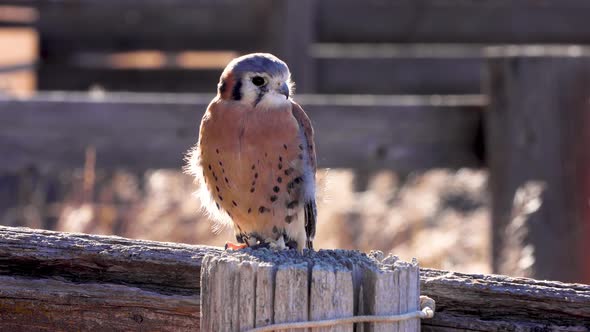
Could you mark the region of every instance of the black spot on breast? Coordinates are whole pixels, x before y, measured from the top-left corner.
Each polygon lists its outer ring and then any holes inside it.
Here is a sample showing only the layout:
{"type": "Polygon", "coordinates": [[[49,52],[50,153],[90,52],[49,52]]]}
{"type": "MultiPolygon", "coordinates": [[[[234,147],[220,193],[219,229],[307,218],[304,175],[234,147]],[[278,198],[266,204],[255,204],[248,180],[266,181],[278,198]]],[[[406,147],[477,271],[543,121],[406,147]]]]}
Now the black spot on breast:
{"type": "Polygon", "coordinates": [[[258,177],[258,173],[255,173],[254,176],[255,179],[259,178],[258,177]]]}
{"type": "Polygon", "coordinates": [[[286,151],[288,148],[286,144],[283,145],[283,146],[286,151]]]}
{"type": "Polygon", "coordinates": [[[252,209],[250,208],[248,208],[247,213],[251,213],[252,209]]]}
{"type": "Polygon", "coordinates": [[[253,182],[252,180],[251,186],[255,186],[256,182],[255,179],[253,182]]]}
{"type": "Polygon", "coordinates": [[[217,203],[215,203],[218,210],[219,208],[220,210],[220,205],[217,203]]]}
{"type": "Polygon", "coordinates": [[[293,200],[295,201],[288,202],[286,205],[286,206],[288,209],[292,209],[296,207],[299,203],[297,200],[293,200]]]}
{"type": "Polygon", "coordinates": [[[260,214],[270,211],[270,209],[264,206],[260,206],[258,210],[260,214]]]}
{"type": "Polygon", "coordinates": [[[223,201],[223,197],[220,195],[218,195],[219,200],[223,201]]]}
{"type": "Polygon", "coordinates": [[[287,169],[284,171],[284,172],[286,176],[288,176],[295,170],[291,167],[287,169]]]}
{"type": "Polygon", "coordinates": [[[300,150],[303,150],[303,145],[301,144],[298,146],[300,150]]]}
{"type": "Polygon", "coordinates": [[[277,181],[278,183],[282,183],[282,177],[279,176],[277,179],[277,181]]]}
{"type": "Polygon", "coordinates": [[[219,149],[216,149],[216,153],[219,154],[219,149]]]}
{"type": "Polygon", "coordinates": [[[215,187],[217,192],[220,192],[220,188],[217,186],[215,187]]]}
{"type": "Polygon", "coordinates": [[[271,197],[270,195],[270,200],[271,202],[275,202],[277,200],[277,196],[276,195],[272,195],[271,197]]]}
{"type": "Polygon", "coordinates": [[[255,164],[252,164],[251,169],[254,170],[255,168],[255,164]]]}
{"type": "Polygon", "coordinates": [[[298,177],[293,180],[296,184],[297,184],[301,183],[303,180],[301,176],[298,177]]]}
{"type": "Polygon", "coordinates": [[[282,156],[279,156],[279,161],[282,162],[283,160],[282,156]]]}
{"type": "Polygon", "coordinates": [[[232,199],[232,204],[237,207],[239,205],[234,201],[232,199]]]}
{"type": "Polygon", "coordinates": [[[227,212],[228,215],[231,219],[232,215],[229,213],[231,212],[227,212]]]}
{"type": "Polygon", "coordinates": [[[275,226],[273,226],[272,231],[273,233],[277,234],[278,232],[278,228],[275,226]]]}
{"type": "Polygon", "coordinates": [[[212,167],[210,163],[208,166],[209,171],[210,170],[212,170],[212,167]]]}
{"type": "Polygon", "coordinates": [[[273,189],[274,192],[277,193],[281,190],[280,189],[278,186],[274,186],[273,189]]]}
{"type": "Polygon", "coordinates": [[[224,168],[222,168],[222,172],[224,175],[225,171],[224,168]]]}
{"type": "Polygon", "coordinates": [[[281,170],[283,167],[282,163],[279,163],[278,165],[278,169],[281,170]]]}
{"type": "Polygon", "coordinates": [[[229,181],[227,177],[224,178],[224,179],[227,184],[229,184],[229,181]]]}
{"type": "Polygon", "coordinates": [[[301,154],[299,154],[298,157],[301,161],[303,159],[303,155],[301,154]]]}
{"type": "Polygon", "coordinates": [[[293,221],[293,216],[287,216],[285,217],[285,221],[288,225],[289,224],[293,221]]]}
{"type": "Polygon", "coordinates": [[[250,190],[251,193],[254,193],[255,192],[255,188],[253,186],[250,190]]]}
{"type": "Polygon", "coordinates": [[[223,163],[220,161],[218,162],[220,166],[223,166],[223,163]]]}

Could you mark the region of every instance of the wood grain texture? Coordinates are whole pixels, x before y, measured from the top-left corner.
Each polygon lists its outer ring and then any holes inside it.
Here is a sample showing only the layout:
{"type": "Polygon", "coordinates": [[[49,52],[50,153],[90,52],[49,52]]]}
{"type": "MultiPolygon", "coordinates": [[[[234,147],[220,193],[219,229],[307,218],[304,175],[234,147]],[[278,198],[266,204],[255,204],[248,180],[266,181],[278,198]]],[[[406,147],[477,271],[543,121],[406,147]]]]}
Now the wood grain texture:
{"type": "Polygon", "coordinates": [[[8,276],[0,276],[0,330],[5,331],[117,331],[141,330],[162,331],[188,331],[199,327],[199,295],[164,294],[124,285],[105,283],[85,282],[81,283],[42,278],[36,279],[8,276]]]}
{"type": "Polygon", "coordinates": [[[590,190],[590,153],[587,148],[590,138],[590,90],[590,51],[586,48],[554,48],[547,50],[511,47],[491,49],[488,69],[490,104],[486,117],[486,124],[493,212],[493,253],[494,271],[544,279],[590,283],[590,261],[587,256],[588,246],[590,206],[587,201],[590,190]]]}
{"type": "MultiPolygon", "coordinates": [[[[5,156],[0,166],[1,171],[15,171],[35,164],[40,170],[83,167],[86,147],[93,146],[96,150],[98,168],[126,168],[139,171],[152,168],[181,168],[184,154],[196,143],[198,124],[213,95],[154,94],[119,94],[93,95],[70,93],[47,93],[28,99],[14,99],[0,96],[0,155],[5,156]]],[[[399,171],[425,169],[437,167],[449,168],[478,167],[482,165],[479,140],[481,127],[483,99],[479,96],[415,97],[301,95],[296,97],[311,118],[316,134],[319,167],[360,168],[365,170],[394,169],[399,171]]]]}
{"type": "Polygon", "coordinates": [[[434,319],[421,321],[425,330],[438,331],[442,327],[451,330],[469,329],[479,331],[496,331],[506,329],[513,331],[537,331],[541,330],[587,331],[590,327],[590,285],[576,284],[569,284],[553,281],[543,281],[525,278],[514,278],[498,275],[477,275],[427,269],[421,269],[421,292],[436,301],[436,311],[434,319]]]}
{"type": "MultiPolygon", "coordinates": [[[[418,280],[418,264],[404,263],[390,256],[384,259],[375,255],[366,255],[356,251],[335,250],[305,251],[301,254],[295,250],[281,251],[244,249],[240,251],[229,251],[207,255],[203,261],[201,282],[203,289],[201,294],[203,313],[202,331],[246,331],[236,312],[242,312],[244,306],[260,307],[258,302],[241,301],[244,297],[243,290],[232,286],[241,265],[245,263],[252,263],[254,275],[263,263],[272,266],[277,273],[265,283],[256,283],[255,290],[274,294],[273,304],[270,308],[274,323],[302,322],[338,318],[347,318],[355,315],[354,309],[358,300],[366,304],[358,314],[371,315],[405,314],[412,308],[416,310],[409,302],[419,298],[419,284],[410,280],[418,280]],[[355,268],[362,271],[359,282],[367,291],[360,296],[360,287],[354,287],[353,274],[355,268]],[[230,297],[234,302],[227,302],[230,297]]],[[[391,331],[391,327],[398,327],[395,331],[417,331],[417,318],[410,321],[388,324],[358,324],[357,328],[364,328],[368,331],[391,331]]],[[[313,328],[312,331],[353,331],[353,324],[313,328]]],[[[263,298],[262,306],[268,306],[268,301],[263,298]]],[[[252,275],[250,270],[245,277],[249,280],[252,275]]],[[[262,326],[266,326],[270,322],[262,321],[262,326]]],[[[250,286],[245,292],[250,295],[250,286]]],[[[241,273],[237,278],[242,279],[241,273]]]]}
{"type": "MultiPolygon", "coordinates": [[[[199,323],[193,312],[199,312],[198,301],[200,292],[199,277],[203,257],[210,253],[221,252],[218,248],[126,239],[115,237],[62,233],[22,228],[0,227],[0,310],[10,316],[10,321],[0,320],[0,330],[18,331],[18,326],[13,323],[15,318],[37,323],[36,329],[55,330],[56,321],[62,319],[65,323],[100,328],[100,323],[93,318],[113,314],[113,308],[104,306],[106,296],[118,301],[121,320],[112,324],[120,324],[122,330],[140,330],[139,316],[128,318],[130,314],[139,312],[144,321],[157,322],[167,315],[181,326],[199,323]],[[48,309],[68,304],[68,300],[83,308],[92,308],[90,303],[104,303],[88,311],[93,315],[70,314],[66,317],[53,316],[51,321],[47,320],[46,312],[38,309],[41,305],[48,309]],[[37,289],[41,284],[47,290],[42,301],[37,301],[29,289],[37,289]],[[142,300],[149,303],[162,302],[156,307],[141,306],[142,300]],[[12,306],[18,299],[20,306],[12,306]]],[[[477,275],[427,269],[420,269],[421,293],[436,299],[437,310],[434,319],[421,321],[424,331],[497,331],[536,332],[545,330],[584,331],[590,329],[590,286],[493,275],[477,275]]],[[[270,287],[261,287],[256,290],[256,303],[261,305],[263,297],[268,305],[256,308],[256,320],[268,324],[272,319],[265,320],[263,313],[270,315],[274,294],[261,294],[270,287]]],[[[272,266],[265,263],[258,267],[257,282],[264,283],[274,278],[272,266]]],[[[359,288],[357,278],[353,272],[353,285],[359,288]]]]}

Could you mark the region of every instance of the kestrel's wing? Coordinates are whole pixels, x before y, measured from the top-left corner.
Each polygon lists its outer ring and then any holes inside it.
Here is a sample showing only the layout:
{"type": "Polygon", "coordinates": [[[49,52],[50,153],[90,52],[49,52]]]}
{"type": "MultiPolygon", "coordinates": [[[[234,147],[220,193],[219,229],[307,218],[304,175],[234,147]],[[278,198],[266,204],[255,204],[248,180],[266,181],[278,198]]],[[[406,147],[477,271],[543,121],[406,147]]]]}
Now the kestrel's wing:
{"type": "Polygon", "coordinates": [[[316,232],[317,214],[317,210],[315,196],[315,182],[317,165],[316,160],[316,152],[314,140],[314,132],[309,118],[300,105],[292,101],[292,112],[300,127],[303,140],[306,144],[302,148],[312,174],[307,177],[310,182],[304,186],[307,188],[305,195],[304,211],[305,221],[305,228],[307,239],[307,247],[313,250],[313,246],[312,242],[316,232]]]}

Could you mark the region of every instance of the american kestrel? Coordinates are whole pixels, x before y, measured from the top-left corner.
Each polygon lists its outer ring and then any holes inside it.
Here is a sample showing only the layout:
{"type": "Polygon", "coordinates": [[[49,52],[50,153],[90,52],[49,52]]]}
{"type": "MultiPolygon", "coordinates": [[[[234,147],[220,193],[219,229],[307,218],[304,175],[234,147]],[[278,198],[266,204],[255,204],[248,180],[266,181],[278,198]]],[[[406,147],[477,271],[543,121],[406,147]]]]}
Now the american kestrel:
{"type": "Polygon", "coordinates": [[[238,244],[227,243],[226,247],[237,249],[249,246],[267,246],[281,248],[313,249],[312,242],[315,234],[316,224],[315,180],[316,166],[314,135],[310,120],[300,105],[293,101],[291,75],[287,65],[275,56],[264,53],[255,53],[236,58],[229,63],[221,75],[216,96],[211,102],[201,122],[198,144],[188,155],[188,169],[197,179],[200,184],[199,192],[202,203],[217,223],[233,225],[238,244]]]}

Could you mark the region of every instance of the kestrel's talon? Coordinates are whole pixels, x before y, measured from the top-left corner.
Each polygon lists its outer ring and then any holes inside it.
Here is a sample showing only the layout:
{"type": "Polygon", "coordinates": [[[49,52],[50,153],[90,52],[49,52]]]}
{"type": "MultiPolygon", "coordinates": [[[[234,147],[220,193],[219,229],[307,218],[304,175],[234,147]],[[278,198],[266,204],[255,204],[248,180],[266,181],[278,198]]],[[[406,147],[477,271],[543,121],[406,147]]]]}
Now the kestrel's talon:
{"type": "Polygon", "coordinates": [[[249,246],[245,243],[241,243],[237,244],[227,241],[225,245],[225,250],[238,250],[243,249],[248,247],[249,246]]]}

